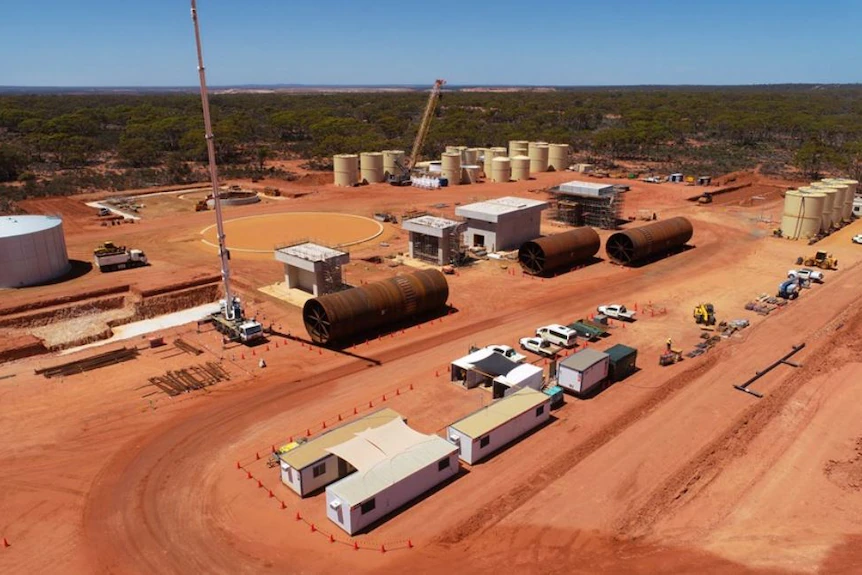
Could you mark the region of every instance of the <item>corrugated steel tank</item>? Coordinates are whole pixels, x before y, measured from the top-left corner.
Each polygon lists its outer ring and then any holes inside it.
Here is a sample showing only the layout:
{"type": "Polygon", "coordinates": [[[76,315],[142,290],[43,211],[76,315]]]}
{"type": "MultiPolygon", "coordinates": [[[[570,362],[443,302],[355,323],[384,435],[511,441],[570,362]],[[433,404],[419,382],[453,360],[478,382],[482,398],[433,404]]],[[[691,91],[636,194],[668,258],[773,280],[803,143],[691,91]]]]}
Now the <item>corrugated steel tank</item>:
{"type": "Polygon", "coordinates": [[[358,156],[354,154],[339,154],[334,156],[333,161],[334,167],[335,185],[339,186],[348,187],[356,185],[359,180],[359,176],[358,172],[359,168],[358,156]]]}
{"type": "Polygon", "coordinates": [[[525,243],[520,247],[518,255],[519,262],[524,271],[532,275],[541,275],[563,267],[570,266],[578,262],[583,261],[595,256],[600,247],[600,237],[591,227],[582,227],[565,232],[532,240],[525,243]]]}
{"type": "Polygon", "coordinates": [[[441,173],[442,177],[447,178],[450,185],[459,185],[461,182],[461,155],[459,151],[452,152],[446,152],[441,156],[442,166],[441,173]]]}
{"type": "Polygon", "coordinates": [[[328,294],[307,300],[303,308],[303,318],[307,331],[314,342],[321,344],[345,342],[392,324],[441,309],[445,306],[449,293],[447,281],[443,273],[434,268],[410,273],[339,292],[328,294]]]}
{"type": "Polygon", "coordinates": [[[384,162],[383,154],[379,152],[363,152],[360,156],[361,179],[369,183],[378,183],[385,181],[384,172],[384,162]]]}
{"type": "Polygon", "coordinates": [[[554,171],[563,171],[567,170],[570,164],[569,156],[570,150],[568,144],[559,144],[551,143],[549,146],[548,168],[553,168],[554,171]]]}
{"type": "Polygon", "coordinates": [[[530,158],[527,156],[516,156],[511,158],[511,179],[516,181],[523,180],[528,180],[530,177],[530,158]]]}
{"type": "Polygon", "coordinates": [[[608,257],[615,262],[621,264],[631,264],[669,251],[675,248],[684,246],[691,238],[693,234],[693,228],[691,222],[683,217],[674,217],[667,220],[659,221],[636,228],[615,233],[608,238],[605,246],[608,257]]]}
{"type": "Polygon", "coordinates": [[[0,217],[0,288],[17,288],[46,282],[62,276],[70,271],[71,267],[68,258],[62,221],[59,217],[34,215],[0,217]]]}

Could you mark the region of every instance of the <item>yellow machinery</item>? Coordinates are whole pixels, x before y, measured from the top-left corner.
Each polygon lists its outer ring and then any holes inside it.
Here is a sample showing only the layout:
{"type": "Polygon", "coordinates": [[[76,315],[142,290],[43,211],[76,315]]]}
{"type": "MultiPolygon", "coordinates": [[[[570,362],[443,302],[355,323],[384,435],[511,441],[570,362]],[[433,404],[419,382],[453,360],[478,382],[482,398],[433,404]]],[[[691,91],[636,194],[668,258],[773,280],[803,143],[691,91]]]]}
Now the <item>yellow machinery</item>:
{"type": "Polygon", "coordinates": [[[665,352],[660,355],[659,360],[659,366],[666,366],[674,364],[683,360],[682,350],[673,348],[671,348],[665,352]]]}
{"type": "Polygon", "coordinates": [[[702,324],[708,326],[715,325],[716,321],[714,305],[710,303],[701,303],[694,308],[693,315],[697,324],[702,324]]]}
{"type": "Polygon", "coordinates": [[[838,260],[831,255],[824,251],[817,251],[814,256],[802,257],[797,258],[796,265],[803,265],[809,267],[816,267],[827,270],[836,270],[838,267],[838,260]]]}
{"type": "Polygon", "coordinates": [[[403,186],[410,185],[411,181],[410,175],[412,170],[416,166],[420,159],[421,149],[429,132],[432,118],[437,104],[441,97],[441,90],[446,81],[442,79],[437,79],[433,86],[414,141],[411,154],[403,164],[396,162],[397,167],[401,169],[401,173],[391,175],[389,179],[389,184],[397,186],[403,186]]]}
{"type": "Polygon", "coordinates": [[[125,251],[125,247],[117,246],[111,241],[106,241],[101,244],[94,249],[94,255],[102,255],[116,253],[125,251]]]}

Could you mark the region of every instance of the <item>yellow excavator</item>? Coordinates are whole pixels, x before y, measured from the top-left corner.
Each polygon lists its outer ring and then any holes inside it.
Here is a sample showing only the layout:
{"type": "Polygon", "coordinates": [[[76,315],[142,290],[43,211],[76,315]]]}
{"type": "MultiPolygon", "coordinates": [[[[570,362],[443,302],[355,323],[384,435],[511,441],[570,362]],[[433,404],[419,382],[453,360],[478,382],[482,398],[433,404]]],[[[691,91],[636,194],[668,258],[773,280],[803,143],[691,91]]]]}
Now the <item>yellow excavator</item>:
{"type": "Polygon", "coordinates": [[[716,321],[714,305],[710,303],[701,303],[694,308],[693,315],[697,324],[702,324],[706,326],[710,326],[715,325],[716,321]]]}
{"type": "Polygon", "coordinates": [[[827,270],[834,270],[838,269],[838,260],[831,255],[824,251],[817,251],[814,256],[802,257],[797,258],[796,264],[811,267],[816,267],[827,270]]]}

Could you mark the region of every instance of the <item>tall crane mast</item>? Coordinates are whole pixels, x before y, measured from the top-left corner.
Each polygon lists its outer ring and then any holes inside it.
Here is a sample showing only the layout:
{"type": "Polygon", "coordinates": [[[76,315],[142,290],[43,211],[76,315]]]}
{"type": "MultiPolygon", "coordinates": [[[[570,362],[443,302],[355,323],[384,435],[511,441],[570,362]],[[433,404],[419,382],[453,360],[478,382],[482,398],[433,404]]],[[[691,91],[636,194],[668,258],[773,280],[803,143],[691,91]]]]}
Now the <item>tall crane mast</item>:
{"type": "Polygon", "coordinates": [[[229,252],[226,246],[224,228],[220,200],[219,183],[209,105],[198,18],[196,4],[196,0],[191,0],[191,17],[193,22],[197,52],[201,99],[202,103],[208,159],[217,229],[218,245],[221,267],[222,280],[225,294],[225,307],[224,312],[226,320],[235,320],[242,319],[237,317],[230,283],[229,252]]]}
{"type": "Polygon", "coordinates": [[[436,79],[432,88],[413,146],[411,154],[405,167],[409,173],[410,168],[415,167],[419,160],[422,147],[430,129],[431,120],[437,103],[439,99],[442,86],[447,82],[442,79],[436,79]]]}

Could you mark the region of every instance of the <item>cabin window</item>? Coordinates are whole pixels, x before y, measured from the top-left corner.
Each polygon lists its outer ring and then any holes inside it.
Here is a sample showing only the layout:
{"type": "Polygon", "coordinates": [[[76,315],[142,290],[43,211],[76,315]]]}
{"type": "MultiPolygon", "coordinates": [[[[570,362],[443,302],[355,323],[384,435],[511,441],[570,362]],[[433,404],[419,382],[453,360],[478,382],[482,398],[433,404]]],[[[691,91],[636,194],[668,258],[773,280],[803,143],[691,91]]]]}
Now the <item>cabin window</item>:
{"type": "Polygon", "coordinates": [[[544,412],[545,405],[542,405],[538,407],[537,407],[535,412],[536,416],[537,417],[541,416],[544,412]]]}
{"type": "Polygon", "coordinates": [[[442,471],[450,467],[450,460],[448,457],[438,462],[438,471],[442,471]]]}
{"type": "Polygon", "coordinates": [[[313,477],[318,477],[326,473],[326,466],[325,462],[314,466],[313,469],[313,477]]]}
{"type": "Polygon", "coordinates": [[[361,514],[366,514],[374,510],[376,506],[375,497],[364,502],[360,506],[361,514]]]}
{"type": "Polygon", "coordinates": [[[483,448],[489,445],[490,441],[490,436],[486,436],[480,439],[480,448],[483,448]]]}

